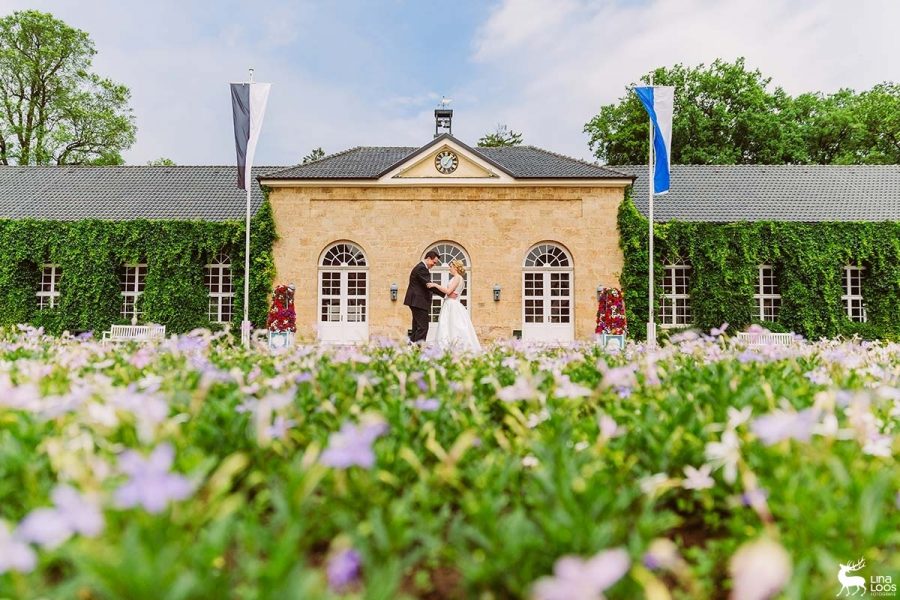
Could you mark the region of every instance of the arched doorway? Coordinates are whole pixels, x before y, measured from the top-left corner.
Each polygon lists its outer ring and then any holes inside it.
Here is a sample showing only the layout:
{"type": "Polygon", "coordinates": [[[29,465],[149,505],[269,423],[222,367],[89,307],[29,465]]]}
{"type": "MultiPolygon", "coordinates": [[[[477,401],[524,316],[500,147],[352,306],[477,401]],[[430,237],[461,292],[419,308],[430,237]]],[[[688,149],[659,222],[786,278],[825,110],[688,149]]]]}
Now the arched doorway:
{"type": "Polygon", "coordinates": [[[569,253],[561,245],[551,242],[541,242],[530,249],[525,258],[523,266],[523,339],[534,341],[559,342],[574,340],[573,298],[572,294],[573,278],[573,262],[569,253]]]}
{"type": "Polygon", "coordinates": [[[322,253],[319,263],[318,294],[319,300],[318,337],[320,341],[342,343],[363,342],[368,340],[368,266],[365,254],[359,246],[349,241],[342,241],[331,245],[322,253]]]}
{"type": "MultiPolygon", "coordinates": [[[[461,260],[466,269],[466,273],[464,277],[465,287],[459,299],[462,304],[471,312],[471,305],[470,301],[471,295],[470,288],[472,283],[471,264],[468,254],[461,245],[451,241],[441,241],[430,246],[423,252],[422,256],[433,250],[439,254],[439,264],[430,270],[431,280],[445,287],[449,282],[450,278],[449,262],[455,259],[461,260]]],[[[442,297],[438,295],[433,295],[429,318],[429,328],[426,340],[432,341],[435,334],[437,321],[443,301],[442,297]]]]}

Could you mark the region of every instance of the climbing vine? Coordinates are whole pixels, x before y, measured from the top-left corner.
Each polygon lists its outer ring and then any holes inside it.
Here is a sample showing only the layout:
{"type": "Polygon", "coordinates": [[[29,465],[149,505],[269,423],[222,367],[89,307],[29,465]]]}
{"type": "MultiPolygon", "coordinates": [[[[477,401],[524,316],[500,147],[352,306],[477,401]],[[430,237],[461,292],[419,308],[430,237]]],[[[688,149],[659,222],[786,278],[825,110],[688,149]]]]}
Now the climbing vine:
{"type": "MultiPolygon", "coordinates": [[[[663,265],[670,260],[679,259],[691,265],[689,292],[695,327],[706,330],[726,322],[738,330],[758,322],[773,331],[794,331],[812,339],[857,334],[865,338],[900,339],[900,222],[849,222],[803,223],[763,221],[757,222],[719,223],[669,221],[654,224],[654,276],[657,304],[662,291],[663,265]],[[759,264],[773,265],[782,300],[777,322],[760,322],[756,302],[759,264]],[[867,323],[853,322],[847,317],[842,298],[842,276],[845,265],[863,266],[862,294],[867,316],[867,323]]],[[[625,291],[630,333],[640,339],[647,333],[639,324],[646,322],[648,311],[648,221],[637,209],[629,194],[620,207],[618,217],[620,244],[626,261],[620,281],[625,291]]]]}
{"type": "MultiPolygon", "coordinates": [[[[239,220],[221,222],[152,220],[114,221],[85,220],[77,221],[19,220],[0,219],[0,325],[27,323],[43,326],[47,332],[102,330],[114,323],[127,323],[120,313],[122,300],[118,279],[118,269],[124,263],[146,263],[148,267],[145,288],[140,300],[141,321],[165,324],[168,332],[175,333],[211,326],[208,315],[208,292],[205,285],[204,267],[223,248],[230,257],[235,292],[232,325],[239,328],[243,312],[244,222],[239,220]],[[57,308],[39,310],[36,296],[41,280],[41,264],[58,264],[61,270],[57,308]]],[[[276,236],[270,204],[265,200],[251,221],[250,317],[255,326],[264,326],[267,312],[267,297],[274,275],[272,249],[276,236]]]]}

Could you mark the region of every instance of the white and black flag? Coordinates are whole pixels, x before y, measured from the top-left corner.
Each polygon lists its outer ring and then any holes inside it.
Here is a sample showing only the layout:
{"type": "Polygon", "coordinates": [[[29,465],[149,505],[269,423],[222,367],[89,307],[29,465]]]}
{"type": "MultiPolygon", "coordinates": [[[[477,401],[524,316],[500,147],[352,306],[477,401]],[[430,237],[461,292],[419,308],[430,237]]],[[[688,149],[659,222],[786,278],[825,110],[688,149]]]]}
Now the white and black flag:
{"type": "Polygon", "coordinates": [[[238,188],[245,190],[250,189],[251,171],[255,150],[259,137],[271,83],[230,83],[231,91],[238,174],[238,188]]]}

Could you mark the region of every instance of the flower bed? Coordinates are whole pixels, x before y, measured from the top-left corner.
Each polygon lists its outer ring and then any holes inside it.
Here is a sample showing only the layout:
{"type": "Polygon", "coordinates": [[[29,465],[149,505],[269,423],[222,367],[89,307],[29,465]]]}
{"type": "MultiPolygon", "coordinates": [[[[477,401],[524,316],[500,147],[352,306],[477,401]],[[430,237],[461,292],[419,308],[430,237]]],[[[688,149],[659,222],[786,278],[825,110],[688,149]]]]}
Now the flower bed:
{"type": "Polygon", "coordinates": [[[900,413],[900,345],[826,341],[789,348],[742,349],[720,337],[686,335],[653,352],[636,345],[608,354],[590,345],[548,349],[500,344],[477,356],[445,354],[386,343],[356,349],[298,346],[283,354],[241,350],[226,334],[195,333],[152,346],[107,349],[89,340],[49,338],[30,328],[0,337],[0,598],[418,598],[534,597],[541,598],[763,598],[780,590],[792,598],[834,597],[839,564],[865,559],[864,576],[897,574],[900,472],[895,463],[900,413]]]}

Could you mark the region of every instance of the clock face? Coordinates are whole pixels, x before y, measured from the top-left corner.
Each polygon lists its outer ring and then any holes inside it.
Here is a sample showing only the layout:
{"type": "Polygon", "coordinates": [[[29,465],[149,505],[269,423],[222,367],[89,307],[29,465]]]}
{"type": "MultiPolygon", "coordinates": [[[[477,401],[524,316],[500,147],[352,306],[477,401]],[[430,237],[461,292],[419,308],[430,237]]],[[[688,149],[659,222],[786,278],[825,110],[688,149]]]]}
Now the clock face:
{"type": "Polygon", "coordinates": [[[454,152],[448,150],[444,150],[435,155],[435,166],[438,171],[444,174],[448,174],[454,172],[458,166],[459,160],[457,156],[454,152]]]}

